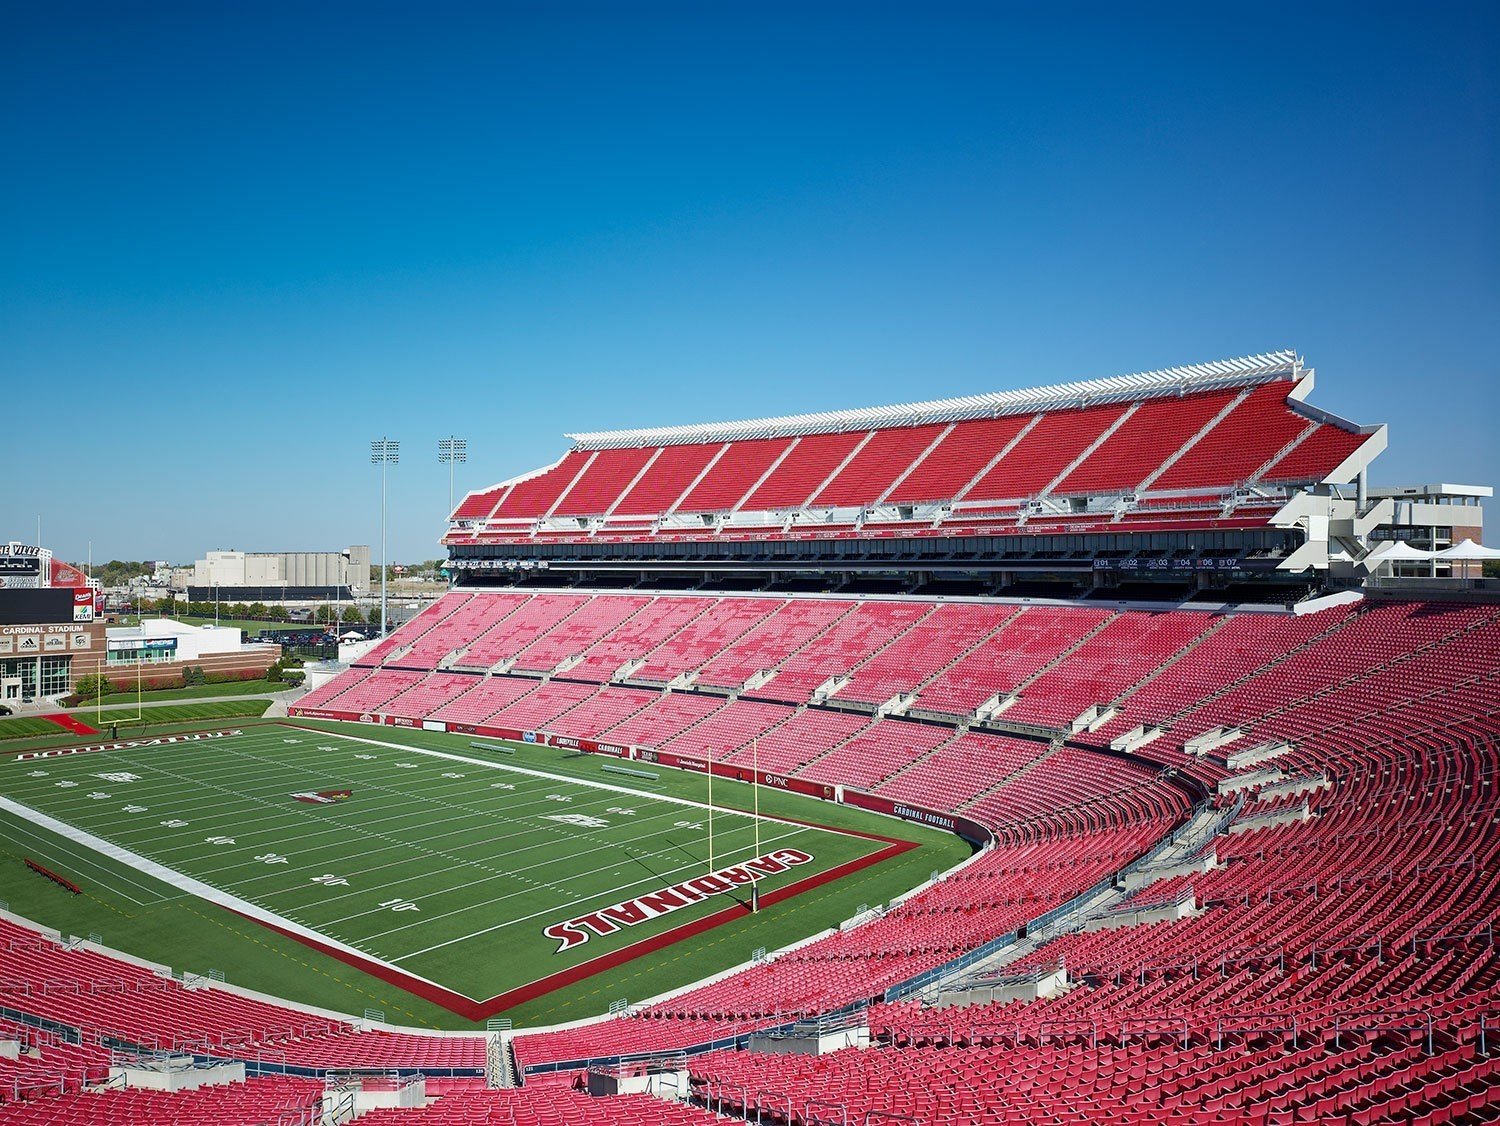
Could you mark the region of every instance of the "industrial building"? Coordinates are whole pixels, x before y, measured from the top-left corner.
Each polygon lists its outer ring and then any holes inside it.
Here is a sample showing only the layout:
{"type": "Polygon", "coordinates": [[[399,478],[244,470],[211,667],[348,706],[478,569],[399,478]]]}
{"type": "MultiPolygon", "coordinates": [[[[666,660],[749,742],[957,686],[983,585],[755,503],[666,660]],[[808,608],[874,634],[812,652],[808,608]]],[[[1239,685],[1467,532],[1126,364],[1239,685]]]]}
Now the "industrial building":
{"type": "Polygon", "coordinates": [[[194,563],[192,581],[186,586],[189,602],[229,601],[274,603],[308,601],[350,600],[369,594],[371,569],[369,546],[356,544],[341,552],[296,552],[262,553],[227,550],[211,551],[194,563]]]}

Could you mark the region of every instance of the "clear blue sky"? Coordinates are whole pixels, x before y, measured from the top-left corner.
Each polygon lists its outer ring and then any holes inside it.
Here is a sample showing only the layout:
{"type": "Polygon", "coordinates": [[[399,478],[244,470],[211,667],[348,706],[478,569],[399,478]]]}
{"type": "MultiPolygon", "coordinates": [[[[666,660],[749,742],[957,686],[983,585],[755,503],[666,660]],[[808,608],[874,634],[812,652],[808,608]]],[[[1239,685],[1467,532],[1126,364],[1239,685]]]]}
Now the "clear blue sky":
{"type": "Polygon", "coordinates": [[[31,539],[40,512],[47,543],[67,557],[191,559],[208,548],[325,549],[378,540],[378,486],[366,442],[385,432],[404,443],[391,483],[392,559],[436,556],[448,485],[434,443],[450,430],[471,441],[461,485],[484,485],[559,457],[567,430],[676,423],[865,405],[1003,389],[1295,346],[1320,373],[1314,402],[1358,421],[1392,424],[1378,480],[1500,481],[1496,434],[1500,357],[1500,5],[1096,6],[646,2],[634,4],[7,5],[1,48],[0,408],[6,447],[0,490],[0,537],[31,539]]]}

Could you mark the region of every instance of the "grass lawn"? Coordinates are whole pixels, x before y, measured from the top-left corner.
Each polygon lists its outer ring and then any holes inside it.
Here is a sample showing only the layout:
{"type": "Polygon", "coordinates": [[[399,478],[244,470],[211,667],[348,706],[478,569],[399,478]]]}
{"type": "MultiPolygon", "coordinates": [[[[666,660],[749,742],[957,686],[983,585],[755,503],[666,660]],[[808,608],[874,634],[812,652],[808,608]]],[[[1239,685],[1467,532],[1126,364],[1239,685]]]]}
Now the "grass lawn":
{"type": "MultiPolygon", "coordinates": [[[[0,741],[25,738],[63,732],[61,727],[47,719],[27,716],[28,717],[0,717],[0,741]]],[[[74,735],[69,737],[76,740],[78,736],[74,735]]]]}
{"type": "MultiPolygon", "coordinates": [[[[749,787],[718,778],[714,784],[712,871],[790,849],[761,879],[762,911],[749,914],[740,886],[684,902],[671,913],[615,912],[619,926],[597,926],[609,905],[634,903],[709,872],[705,778],[664,769],[652,780],[606,772],[613,759],[521,744],[475,748],[464,737],[355,725],[246,723],[241,734],[208,743],[145,747],[0,764],[0,795],[386,963],[480,1000],[584,966],[588,975],[504,1008],[520,1025],[600,1013],[615,998],[642,999],[744,961],[759,946],[773,948],[835,924],[866,903],[880,903],[969,854],[968,846],[950,835],[817,800],[762,788],[757,820],[749,787]],[[587,940],[569,945],[554,924],[585,917],[587,940]],[[793,885],[826,871],[832,882],[801,892],[793,885]],[[663,950],[631,952],[642,939],[670,943],[663,950]],[[701,932],[683,938],[679,928],[697,923],[701,932]]],[[[202,898],[166,891],[181,933],[141,923],[116,930],[115,919],[148,912],[128,899],[146,899],[83,844],[53,840],[40,859],[112,903],[92,926],[81,902],[63,914],[133,953],[197,969],[220,968],[236,983],[336,1008],[385,1007],[388,1018],[463,1027],[467,1022],[302,945],[277,939],[278,959],[249,956],[240,938],[277,938],[202,898]],[[383,999],[353,1004],[352,993],[383,999]]],[[[0,870],[0,891],[16,909],[57,927],[65,923],[20,905],[48,893],[8,867],[0,870]]]]}
{"type": "MultiPolygon", "coordinates": [[[[221,627],[237,628],[247,632],[253,640],[262,629],[316,629],[325,627],[327,622],[246,620],[221,618],[217,624],[221,627]]],[[[206,617],[179,615],[172,619],[191,625],[214,625],[214,620],[211,614],[206,617]]],[[[362,631],[366,628],[363,623],[344,623],[339,626],[341,632],[349,630],[362,631]]]]}
{"type": "MultiPolygon", "coordinates": [[[[248,695],[286,691],[290,687],[284,683],[275,683],[261,679],[189,686],[178,689],[167,689],[141,692],[138,697],[143,701],[191,700],[240,695],[248,695]]],[[[106,706],[117,703],[128,703],[138,698],[134,691],[106,693],[101,700],[106,706]]],[[[91,706],[92,702],[79,708],[91,706]]]]}
{"type": "Polygon", "coordinates": [[[233,718],[262,716],[272,701],[266,699],[234,700],[176,704],[147,704],[140,709],[142,719],[136,720],[135,700],[131,698],[116,704],[107,704],[101,709],[84,706],[69,712],[72,718],[96,727],[113,723],[136,728],[148,723],[153,725],[186,721],[205,721],[233,718]]]}

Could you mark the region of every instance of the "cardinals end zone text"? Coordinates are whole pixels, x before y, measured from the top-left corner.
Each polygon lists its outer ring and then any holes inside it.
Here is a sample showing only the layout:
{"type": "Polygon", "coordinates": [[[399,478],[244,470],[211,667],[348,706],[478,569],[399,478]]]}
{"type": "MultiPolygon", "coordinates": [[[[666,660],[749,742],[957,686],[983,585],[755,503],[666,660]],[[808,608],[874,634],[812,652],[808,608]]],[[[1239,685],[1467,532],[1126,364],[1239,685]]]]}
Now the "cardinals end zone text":
{"type": "Polygon", "coordinates": [[[565,952],[589,941],[591,936],[606,936],[702,901],[713,895],[723,894],[812,861],[813,855],[798,849],[782,848],[735,865],[606,907],[594,912],[544,927],[543,934],[559,942],[557,953],[565,952]]]}

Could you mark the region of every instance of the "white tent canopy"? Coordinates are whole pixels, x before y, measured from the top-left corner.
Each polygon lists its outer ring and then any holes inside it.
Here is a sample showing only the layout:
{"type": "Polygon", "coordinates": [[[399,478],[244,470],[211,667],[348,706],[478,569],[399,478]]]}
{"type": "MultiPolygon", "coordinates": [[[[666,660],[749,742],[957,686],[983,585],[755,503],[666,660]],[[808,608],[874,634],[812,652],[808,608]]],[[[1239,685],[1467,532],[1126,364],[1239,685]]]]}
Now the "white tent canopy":
{"type": "Polygon", "coordinates": [[[1477,544],[1471,539],[1466,539],[1447,549],[1437,553],[1436,558],[1447,561],[1479,561],[1500,559],[1500,549],[1492,548],[1477,544]]]}
{"type": "Polygon", "coordinates": [[[1365,562],[1370,566],[1391,562],[1428,561],[1437,557],[1437,553],[1416,548],[1403,541],[1388,541],[1375,549],[1367,556],[1365,562]]]}

